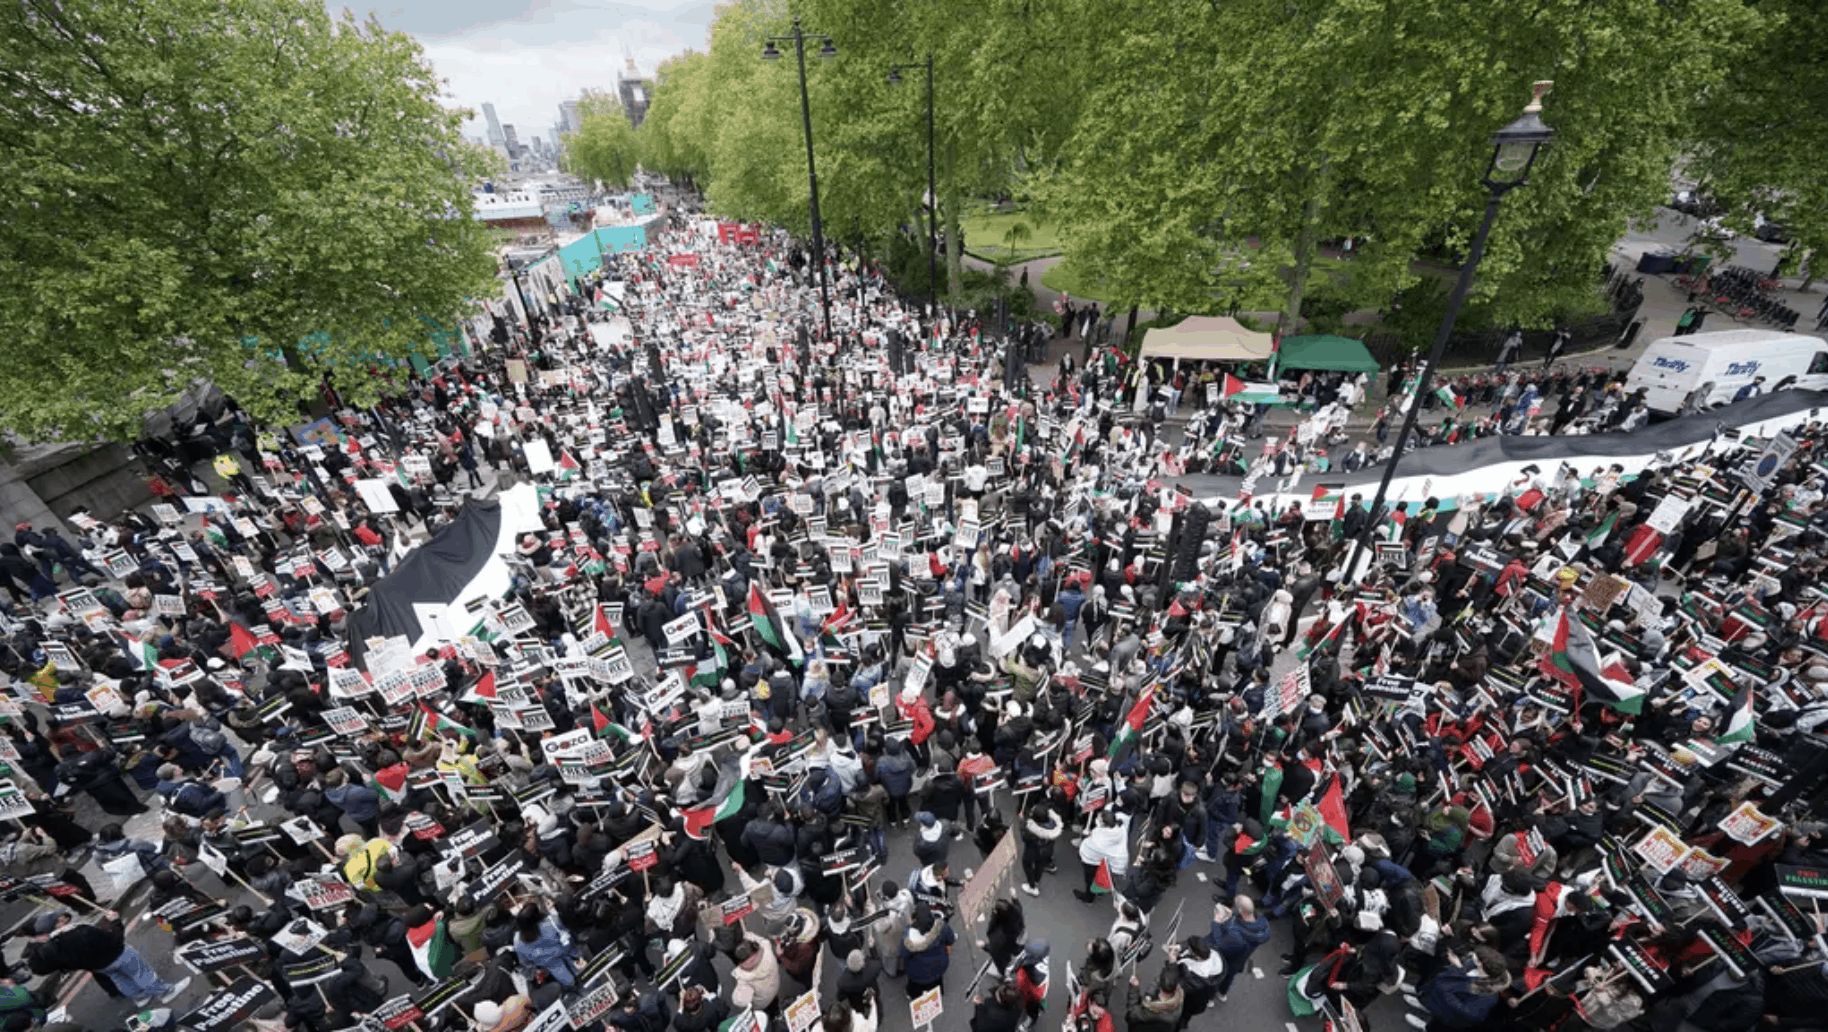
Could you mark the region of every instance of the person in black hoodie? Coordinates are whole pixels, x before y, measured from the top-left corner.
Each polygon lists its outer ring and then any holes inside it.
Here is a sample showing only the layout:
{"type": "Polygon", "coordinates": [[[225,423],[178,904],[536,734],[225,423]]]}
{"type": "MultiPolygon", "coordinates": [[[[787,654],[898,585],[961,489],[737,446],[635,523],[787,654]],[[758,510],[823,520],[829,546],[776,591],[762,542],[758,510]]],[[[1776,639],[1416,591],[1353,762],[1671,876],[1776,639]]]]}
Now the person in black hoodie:
{"type": "Polygon", "coordinates": [[[1021,1025],[1025,1016],[1019,990],[1013,980],[1002,980],[986,995],[973,996],[973,1013],[969,1023],[970,1032],[1015,1032],[1021,1025]]]}
{"type": "Polygon", "coordinates": [[[795,836],[793,831],[782,822],[783,815],[778,803],[771,801],[761,816],[749,822],[742,835],[743,841],[754,850],[757,857],[761,862],[771,867],[779,867],[791,864],[795,861],[795,836]]]}
{"type": "MultiPolygon", "coordinates": [[[[662,838],[662,856],[669,868],[681,878],[697,886],[708,898],[723,890],[726,883],[726,874],[709,841],[700,841],[684,833],[684,818],[675,816],[662,838]]],[[[580,831],[580,848],[583,844],[583,833],[580,831]]]]}
{"type": "MultiPolygon", "coordinates": [[[[358,943],[349,953],[336,973],[324,983],[324,1001],[332,1008],[333,1028],[345,1028],[358,1023],[357,1015],[370,1014],[388,998],[389,979],[382,975],[370,977],[362,960],[362,949],[358,943]]],[[[303,995],[315,995],[305,988],[303,995]]]]}

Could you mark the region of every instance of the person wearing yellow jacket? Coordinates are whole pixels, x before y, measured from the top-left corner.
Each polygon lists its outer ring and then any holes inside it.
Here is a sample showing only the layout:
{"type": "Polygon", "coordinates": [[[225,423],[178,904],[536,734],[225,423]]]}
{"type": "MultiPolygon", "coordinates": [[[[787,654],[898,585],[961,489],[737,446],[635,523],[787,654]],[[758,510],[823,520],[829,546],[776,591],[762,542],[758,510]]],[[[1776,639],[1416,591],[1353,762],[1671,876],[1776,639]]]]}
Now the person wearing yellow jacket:
{"type": "Polygon", "coordinates": [[[376,838],[365,840],[360,835],[350,834],[337,839],[335,854],[343,860],[342,871],[346,880],[355,888],[370,892],[377,892],[380,888],[374,877],[379,872],[379,862],[394,846],[384,838],[376,838]]]}

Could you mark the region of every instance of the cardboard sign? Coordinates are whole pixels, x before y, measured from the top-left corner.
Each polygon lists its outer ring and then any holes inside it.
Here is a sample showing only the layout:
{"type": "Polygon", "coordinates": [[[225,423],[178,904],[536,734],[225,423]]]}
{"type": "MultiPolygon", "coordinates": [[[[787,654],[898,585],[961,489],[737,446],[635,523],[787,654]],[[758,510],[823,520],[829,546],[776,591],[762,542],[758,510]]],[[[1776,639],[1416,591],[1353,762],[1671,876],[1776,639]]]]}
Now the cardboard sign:
{"type": "Polygon", "coordinates": [[[910,1005],[911,1024],[914,1029],[931,1028],[943,1012],[943,986],[934,988],[911,1000],[910,1005]]]}
{"type": "Polygon", "coordinates": [[[244,936],[238,936],[233,938],[193,942],[180,946],[176,952],[177,959],[198,974],[205,974],[248,963],[265,956],[260,941],[244,936]]]}
{"type": "Polygon", "coordinates": [[[223,1032],[247,1020],[278,996],[265,982],[249,977],[240,978],[228,988],[211,995],[201,1006],[179,1019],[178,1024],[194,1032],[223,1032]]]}
{"type": "Polygon", "coordinates": [[[1717,824],[1718,828],[1735,841],[1748,845],[1753,845],[1778,832],[1783,826],[1783,822],[1761,813],[1754,802],[1746,801],[1717,824]]]}
{"type": "MultiPolygon", "coordinates": [[[[817,998],[817,990],[811,990],[796,999],[786,1007],[784,1014],[790,1032],[805,1032],[820,1021],[822,1014],[817,998]]],[[[939,993],[937,988],[927,995],[939,993]]]]}
{"type": "Polygon", "coordinates": [[[613,982],[606,982],[569,1003],[566,1007],[567,1017],[572,1029],[581,1029],[599,1020],[609,1012],[620,999],[613,982]]]}

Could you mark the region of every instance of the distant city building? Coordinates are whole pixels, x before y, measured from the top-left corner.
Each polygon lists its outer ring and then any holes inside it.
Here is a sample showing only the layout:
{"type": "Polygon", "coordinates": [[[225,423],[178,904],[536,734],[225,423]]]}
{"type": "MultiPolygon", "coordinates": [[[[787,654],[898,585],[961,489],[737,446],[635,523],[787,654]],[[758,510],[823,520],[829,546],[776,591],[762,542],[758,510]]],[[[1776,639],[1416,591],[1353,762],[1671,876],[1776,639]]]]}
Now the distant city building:
{"type": "Polygon", "coordinates": [[[555,137],[579,131],[581,127],[581,100],[574,99],[561,102],[559,106],[559,120],[554,135],[555,137]]]}
{"type": "Polygon", "coordinates": [[[643,77],[637,69],[633,58],[627,58],[624,70],[619,74],[617,84],[617,96],[632,125],[637,128],[642,124],[651,102],[653,83],[651,77],[643,77]]]}
{"type": "Polygon", "coordinates": [[[482,106],[483,113],[487,124],[487,143],[493,147],[502,148],[506,147],[506,139],[493,104],[485,102],[482,106]]]}

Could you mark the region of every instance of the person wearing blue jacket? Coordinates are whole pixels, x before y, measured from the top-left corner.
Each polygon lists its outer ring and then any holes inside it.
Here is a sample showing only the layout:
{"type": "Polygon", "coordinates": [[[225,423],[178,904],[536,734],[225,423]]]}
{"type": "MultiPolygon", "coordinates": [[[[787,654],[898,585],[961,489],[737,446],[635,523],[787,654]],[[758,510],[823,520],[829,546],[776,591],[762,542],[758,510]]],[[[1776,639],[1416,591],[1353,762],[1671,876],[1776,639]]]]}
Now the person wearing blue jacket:
{"type": "Polygon", "coordinates": [[[1251,897],[1237,894],[1230,909],[1222,905],[1215,906],[1208,940],[1224,961],[1224,973],[1214,988],[1219,1001],[1225,1002],[1231,986],[1239,971],[1243,970],[1253,952],[1271,937],[1271,928],[1267,918],[1258,913],[1251,897]]]}
{"type": "Polygon", "coordinates": [[[1075,579],[1068,582],[1056,595],[1055,602],[1061,609],[1065,619],[1063,634],[1063,650],[1070,650],[1073,644],[1076,625],[1081,611],[1087,602],[1087,598],[1075,579]]]}
{"type": "Polygon", "coordinates": [[[1406,1021],[1413,1026],[1435,1032],[1475,1028],[1485,1022],[1492,1013],[1499,996],[1510,985],[1510,977],[1502,956],[1484,947],[1475,947],[1472,959],[1463,958],[1453,952],[1446,954],[1447,965],[1437,975],[1422,986],[1418,997],[1430,1016],[1426,1020],[1414,1013],[1406,1015],[1406,1021]]]}
{"type": "Polygon", "coordinates": [[[907,995],[912,999],[942,984],[949,965],[949,949],[956,940],[956,934],[947,922],[938,917],[931,909],[921,905],[915,910],[911,924],[904,937],[902,952],[905,963],[907,995]]]}
{"type": "Polygon", "coordinates": [[[369,837],[374,837],[377,833],[379,798],[373,790],[363,785],[350,783],[345,771],[339,768],[329,771],[325,776],[324,798],[337,807],[369,837]]]}
{"type": "Polygon", "coordinates": [[[909,800],[917,765],[902,739],[892,738],[885,744],[885,754],[877,761],[876,774],[889,798],[888,818],[890,824],[907,825],[912,815],[909,800]]]}

